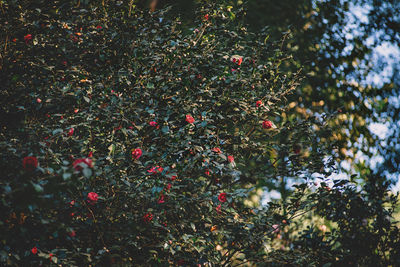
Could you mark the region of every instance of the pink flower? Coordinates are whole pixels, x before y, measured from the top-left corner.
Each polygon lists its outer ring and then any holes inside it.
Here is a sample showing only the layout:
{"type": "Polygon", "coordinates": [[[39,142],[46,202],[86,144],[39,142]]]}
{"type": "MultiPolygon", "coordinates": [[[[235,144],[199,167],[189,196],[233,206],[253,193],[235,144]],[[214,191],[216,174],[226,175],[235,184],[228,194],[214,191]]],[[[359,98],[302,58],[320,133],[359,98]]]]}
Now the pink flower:
{"type": "Polygon", "coordinates": [[[259,107],[263,104],[261,100],[257,100],[259,101],[256,101],[256,107],[259,107]]]}
{"type": "Polygon", "coordinates": [[[166,188],[166,190],[170,190],[172,186],[171,182],[170,184],[169,182],[166,188]]]}
{"type": "Polygon", "coordinates": [[[132,158],[135,160],[139,159],[142,155],[142,150],[140,148],[136,148],[136,149],[132,151],[132,158]]]}
{"type": "Polygon", "coordinates": [[[272,128],[272,122],[268,120],[266,120],[262,123],[262,127],[265,129],[269,129],[272,128]]]}
{"type": "Polygon", "coordinates": [[[221,202],[226,202],[227,200],[226,196],[228,195],[225,193],[220,193],[218,197],[218,200],[221,202]]]}
{"type": "Polygon", "coordinates": [[[33,254],[37,254],[38,250],[36,246],[32,248],[31,251],[33,254]]]}
{"type": "Polygon", "coordinates": [[[68,132],[68,136],[72,136],[74,132],[74,128],[70,128],[68,132]]]}
{"type": "Polygon", "coordinates": [[[143,218],[144,222],[148,223],[152,221],[153,217],[154,216],[150,213],[148,213],[144,215],[143,218]]]}
{"type": "Polygon", "coordinates": [[[231,163],[234,162],[234,157],[231,155],[230,155],[227,157],[229,162],[231,163]]]}
{"type": "Polygon", "coordinates": [[[36,157],[30,156],[29,157],[25,157],[23,160],[23,168],[28,171],[32,171],[36,169],[38,165],[38,161],[36,157]]]}
{"type": "Polygon", "coordinates": [[[149,125],[154,127],[157,126],[157,122],[156,121],[152,121],[148,123],[150,124],[149,125]]]}
{"type": "Polygon", "coordinates": [[[76,171],[80,171],[84,168],[82,167],[86,167],[86,166],[91,168],[93,167],[92,162],[93,161],[89,158],[79,158],[81,159],[76,159],[73,163],[73,167],[76,171]]]}
{"type": "Polygon", "coordinates": [[[216,147],[217,148],[213,148],[212,151],[216,153],[220,154],[221,152],[220,148],[216,147]]]}
{"type": "Polygon", "coordinates": [[[186,121],[190,124],[194,123],[195,120],[194,119],[191,115],[186,115],[186,121]]]}
{"type": "Polygon", "coordinates": [[[70,203],[70,207],[74,206],[75,204],[75,200],[71,200],[73,201],[70,201],[69,205],[70,203]]]}
{"type": "Polygon", "coordinates": [[[273,230],[274,228],[273,233],[278,233],[280,231],[279,226],[278,224],[273,224],[275,225],[272,225],[273,230]]]}
{"type": "Polygon", "coordinates": [[[43,101],[39,98],[37,98],[36,101],[37,103],[41,103],[43,101]]]}
{"type": "Polygon", "coordinates": [[[87,196],[88,200],[91,204],[95,204],[98,200],[98,194],[94,192],[89,192],[87,196]]]}

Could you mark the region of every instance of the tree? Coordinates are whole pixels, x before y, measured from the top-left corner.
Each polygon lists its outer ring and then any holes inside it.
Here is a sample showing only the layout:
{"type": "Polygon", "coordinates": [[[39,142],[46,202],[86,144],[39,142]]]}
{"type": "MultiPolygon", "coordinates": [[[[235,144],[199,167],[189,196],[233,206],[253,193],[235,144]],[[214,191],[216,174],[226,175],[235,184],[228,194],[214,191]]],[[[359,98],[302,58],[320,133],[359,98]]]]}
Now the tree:
{"type": "MultiPolygon", "coordinates": [[[[343,216],[337,211],[355,198],[353,209],[369,206],[366,200],[376,199],[376,211],[365,220],[373,220],[376,213],[385,215],[382,204],[387,202],[387,187],[373,187],[365,196],[340,181],[332,189],[322,182],[320,189],[313,191],[307,182],[296,185],[297,189],[282,202],[254,208],[246,206],[244,202],[258,184],[291,177],[307,178],[310,183],[315,172],[327,177],[332,170],[329,141],[322,143],[320,135],[329,132],[326,124],[330,117],[285,120],[280,117],[287,109],[287,96],[300,84],[301,74],[282,72],[281,66],[292,59],[281,50],[281,42],[266,41],[266,33],[256,35],[234,24],[227,9],[204,5],[196,11],[197,27],[188,33],[179,18],[168,19],[166,8],[152,13],[121,3],[80,2],[76,3],[16,1],[3,4],[6,11],[2,30],[7,46],[2,55],[2,86],[4,113],[21,119],[18,123],[3,123],[1,137],[1,168],[5,174],[0,183],[2,201],[0,205],[1,260],[8,265],[48,265],[55,263],[66,265],[241,265],[247,263],[267,262],[273,264],[350,263],[346,256],[350,248],[340,242],[349,235],[344,226],[365,218],[357,215],[343,216]],[[314,236],[303,236],[292,240],[286,237],[285,249],[267,249],[284,232],[296,233],[297,220],[316,208],[320,215],[340,224],[335,246],[318,248],[320,255],[308,253],[315,243],[314,236]],[[325,131],[313,131],[315,124],[325,131]],[[341,196],[337,202],[332,201],[337,194],[341,196]],[[296,248],[286,251],[297,242],[296,248]]],[[[384,240],[394,248],[398,232],[391,221],[380,220],[395,234],[384,240]]],[[[388,261],[385,253],[376,256],[376,262],[396,263],[396,250],[392,249],[388,261]]],[[[381,241],[388,231],[378,232],[375,240],[381,241]]],[[[359,254],[358,260],[371,251],[369,246],[359,254]]],[[[367,226],[366,231],[376,231],[367,226]]]]}
{"type": "MultiPolygon", "coordinates": [[[[363,177],[375,171],[368,161],[360,161],[356,155],[362,154],[368,159],[379,156],[384,158],[383,168],[396,162],[396,156],[392,151],[392,146],[381,147],[379,137],[372,132],[370,126],[374,123],[390,124],[393,131],[398,131],[396,124],[392,122],[391,117],[398,113],[398,108],[392,108],[390,95],[397,97],[396,86],[393,80],[374,85],[366,81],[371,75],[384,76],[383,70],[387,62],[373,60],[375,48],[387,42],[398,48],[399,38],[397,30],[400,24],[398,14],[400,10],[399,1],[372,1],[368,0],[358,1],[354,0],[340,1],[333,0],[327,1],[279,1],[275,0],[247,1],[229,1],[219,1],[238,24],[247,26],[251,32],[258,32],[265,27],[270,42],[279,42],[284,34],[286,36],[282,46],[286,53],[293,55],[294,64],[281,64],[281,70],[287,72],[296,72],[302,67],[305,77],[289,99],[291,109],[287,110],[284,115],[289,118],[295,115],[301,118],[313,116],[314,114],[339,113],[329,122],[333,131],[330,136],[323,136],[336,144],[336,148],[332,152],[338,155],[337,162],[345,160],[351,164],[351,169],[341,169],[349,174],[358,173],[363,177]]],[[[175,5],[170,12],[172,16],[194,12],[196,4],[200,5],[201,1],[156,1],[160,7],[169,4],[175,5]]],[[[192,15],[186,15],[186,25],[192,25],[192,15]]]]}

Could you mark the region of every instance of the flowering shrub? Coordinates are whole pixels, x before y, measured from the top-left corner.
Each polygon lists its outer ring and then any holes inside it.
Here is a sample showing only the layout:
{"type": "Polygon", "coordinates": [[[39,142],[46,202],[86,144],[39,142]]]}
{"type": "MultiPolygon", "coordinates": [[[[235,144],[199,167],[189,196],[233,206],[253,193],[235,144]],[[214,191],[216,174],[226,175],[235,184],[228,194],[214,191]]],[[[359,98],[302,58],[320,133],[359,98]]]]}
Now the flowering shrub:
{"type": "Polygon", "coordinates": [[[231,22],[229,10],[203,6],[197,13],[197,28],[187,31],[178,19],[169,21],[166,9],[151,14],[118,1],[107,5],[59,3],[32,8],[27,1],[5,3],[7,24],[2,30],[12,40],[30,32],[30,38],[11,44],[4,58],[1,86],[7,87],[8,114],[23,117],[20,124],[6,125],[1,136],[1,166],[5,176],[1,181],[0,228],[1,234],[0,259],[7,264],[21,266],[59,264],[68,266],[79,265],[109,266],[114,265],[232,265],[258,261],[321,264],[334,262],[338,257],[325,247],[323,256],[309,257],[308,237],[294,240],[285,237],[284,249],[268,249],[285,227],[306,211],[314,209],[320,214],[345,225],[344,220],[323,209],[321,205],[339,205],[331,199],[344,187],[310,192],[308,183],[297,184],[293,194],[282,203],[272,203],[254,208],[244,204],[256,189],[290,177],[312,178],[311,174],[329,175],[331,170],[330,159],[326,154],[328,144],[321,144],[312,127],[324,127],[324,122],[312,117],[304,121],[297,121],[279,116],[286,108],[285,97],[298,86],[300,77],[297,73],[283,73],[281,65],[292,64],[279,45],[266,42],[264,36],[256,36],[231,22]],[[302,153],[293,153],[292,148],[301,142],[302,153]],[[282,253],[295,245],[298,253],[282,253]],[[24,20],[17,19],[23,12],[24,20]],[[36,155],[24,159],[23,155],[36,155]]]}

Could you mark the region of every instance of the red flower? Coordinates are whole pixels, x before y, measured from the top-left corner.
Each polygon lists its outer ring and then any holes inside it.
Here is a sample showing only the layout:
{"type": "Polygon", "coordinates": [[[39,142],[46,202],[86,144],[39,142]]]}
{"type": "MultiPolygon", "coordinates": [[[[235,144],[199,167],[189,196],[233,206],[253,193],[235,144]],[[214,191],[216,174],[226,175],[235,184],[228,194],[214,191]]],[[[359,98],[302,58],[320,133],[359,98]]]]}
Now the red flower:
{"type": "Polygon", "coordinates": [[[38,161],[36,157],[30,156],[29,157],[25,157],[23,160],[23,168],[28,171],[32,171],[36,169],[38,165],[38,161]]]}
{"type": "Polygon", "coordinates": [[[70,207],[74,206],[75,204],[75,200],[71,200],[73,201],[70,201],[69,205],[70,203],[70,207]]]}
{"type": "Polygon", "coordinates": [[[31,251],[33,254],[37,254],[38,250],[36,246],[32,248],[31,251]]]}
{"type": "Polygon", "coordinates": [[[256,101],[256,107],[260,107],[262,105],[262,101],[261,100],[257,100],[259,101],[256,101]]]}
{"type": "Polygon", "coordinates": [[[164,195],[161,195],[158,200],[158,204],[160,204],[165,203],[165,199],[164,195]]]}
{"type": "Polygon", "coordinates": [[[24,39],[27,44],[32,38],[32,35],[30,34],[28,34],[24,36],[24,39]]]}
{"type": "Polygon", "coordinates": [[[226,202],[227,200],[226,196],[228,195],[225,193],[220,193],[218,197],[218,200],[221,202],[226,202]]]}
{"type": "Polygon", "coordinates": [[[88,193],[87,197],[90,203],[91,202],[93,204],[95,204],[98,200],[98,194],[94,192],[89,192],[91,193],[88,193]]]}
{"type": "Polygon", "coordinates": [[[67,234],[71,237],[75,237],[76,236],[76,232],[73,230],[67,234]]]}
{"type": "Polygon", "coordinates": [[[49,255],[49,259],[52,260],[52,257],[55,255],[51,253],[49,255]]]}
{"type": "Polygon", "coordinates": [[[220,215],[221,211],[221,204],[219,204],[216,208],[217,213],[219,213],[220,215]]]}
{"type": "Polygon", "coordinates": [[[156,121],[152,121],[148,123],[150,124],[149,125],[154,127],[157,126],[157,122],[156,121]]]}
{"type": "Polygon", "coordinates": [[[88,155],[88,157],[92,157],[93,156],[93,152],[91,150],[88,155]]]}
{"type": "Polygon", "coordinates": [[[231,163],[234,162],[234,157],[231,155],[230,155],[227,157],[229,162],[231,163]]]}
{"type": "Polygon", "coordinates": [[[132,151],[132,157],[134,160],[139,159],[142,155],[142,150],[140,148],[136,148],[136,149],[132,151]]]}
{"type": "Polygon", "coordinates": [[[205,172],[206,175],[209,176],[210,176],[210,171],[207,169],[205,172]]]}
{"type": "Polygon", "coordinates": [[[156,166],[146,171],[152,174],[156,174],[157,172],[161,172],[165,169],[162,168],[164,167],[156,166]]]}
{"type": "Polygon", "coordinates": [[[240,66],[243,60],[243,59],[244,58],[240,57],[237,62],[237,66],[238,64],[240,66]]]}
{"type": "Polygon", "coordinates": [[[92,159],[88,158],[79,158],[81,159],[76,159],[73,163],[73,168],[77,171],[81,171],[85,165],[88,167],[92,168],[93,167],[92,163],[92,159]]]}
{"type": "Polygon", "coordinates": [[[78,107],[77,109],[76,107],[74,110],[74,113],[78,113],[79,111],[78,107]]]}
{"type": "Polygon", "coordinates": [[[155,167],[150,168],[152,169],[150,169],[146,171],[153,174],[157,173],[156,169],[158,168],[155,167]]]}
{"type": "Polygon", "coordinates": [[[301,147],[299,145],[295,145],[293,148],[293,152],[296,154],[300,154],[301,150],[301,147]]]}
{"type": "Polygon", "coordinates": [[[221,152],[220,148],[216,147],[217,148],[213,148],[212,151],[216,153],[220,154],[221,152]]]}
{"type": "Polygon", "coordinates": [[[72,136],[74,132],[74,128],[70,128],[68,132],[68,136],[72,136]]]}
{"type": "Polygon", "coordinates": [[[240,66],[243,60],[243,58],[241,57],[237,58],[233,58],[232,61],[232,62],[238,64],[236,65],[240,66]]]}
{"type": "Polygon", "coordinates": [[[149,223],[151,220],[152,222],[153,216],[151,213],[148,213],[144,215],[143,218],[144,222],[149,223]]]}
{"type": "Polygon", "coordinates": [[[18,40],[15,38],[14,37],[12,41],[15,42],[18,40]]]}
{"type": "Polygon", "coordinates": [[[262,127],[265,129],[269,129],[272,128],[272,122],[268,120],[267,120],[262,123],[262,127]]]}
{"type": "Polygon", "coordinates": [[[95,27],[98,29],[102,29],[102,26],[99,25],[95,27]]]}
{"type": "Polygon", "coordinates": [[[194,123],[195,120],[194,119],[191,115],[186,115],[186,121],[190,124],[194,123]]]}
{"type": "Polygon", "coordinates": [[[205,20],[208,20],[209,19],[209,15],[207,14],[205,14],[204,17],[205,20]]]}
{"type": "Polygon", "coordinates": [[[169,182],[166,188],[166,190],[170,190],[172,186],[171,182],[170,184],[169,182]]]}
{"type": "Polygon", "coordinates": [[[172,181],[176,180],[177,176],[175,175],[174,175],[170,177],[171,182],[172,181]]]}

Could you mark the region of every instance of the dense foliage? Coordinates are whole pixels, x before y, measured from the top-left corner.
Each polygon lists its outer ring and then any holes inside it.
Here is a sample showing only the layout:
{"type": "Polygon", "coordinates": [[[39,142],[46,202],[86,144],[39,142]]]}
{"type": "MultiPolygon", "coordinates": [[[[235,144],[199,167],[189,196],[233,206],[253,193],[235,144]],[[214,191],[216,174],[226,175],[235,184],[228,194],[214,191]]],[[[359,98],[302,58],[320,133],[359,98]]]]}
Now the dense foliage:
{"type": "MultiPolygon", "coordinates": [[[[335,151],[338,162],[344,162],[342,171],[350,175],[355,172],[363,175],[357,182],[364,183],[362,177],[376,171],[375,160],[383,161],[381,173],[391,179],[390,173],[398,175],[400,167],[398,149],[392,149],[398,145],[400,129],[398,116],[400,107],[398,103],[399,92],[398,61],[400,38],[399,32],[400,26],[400,2],[396,0],[377,1],[373,0],[329,0],[325,1],[311,0],[298,1],[286,0],[219,0],[221,4],[232,11],[230,15],[254,32],[267,27],[270,41],[279,41],[285,31],[286,41],[281,47],[293,56],[294,64],[282,64],[281,68],[287,73],[295,72],[302,67],[305,78],[289,98],[288,116],[295,114],[300,118],[311,116],[316,113],[337,112],[342,113],[329,122],[333,134],[328,138],[335,142],[342,149],[335,151]],[[387,139],[377,134],[375,122],[384,124],[389,127],[387,139]],[[382,50],[385,56],[376,53],[382,50]]],[[[193,20],[191,14],[202,1],[196,0],[152,0],[160,6],[171,4],[175,7],[170,11],[172,17],[177,13],[184,17],[186,23],[190,25],[193,20]]]]}
{"type": "Polygon", "coordinates": [[[335,114],[300,119],[284,115],[290,107],[286,98],[301,82],[300,71],[282,72],[282,66],[294,64],[292,57],[282,51],[285,38],[273,43],[267,39],[268,33],[253,34],[233,23],[234,14],[225,8],[203,5],[195,14],[196,27],[189,29],[178,19],[167,17],[168,8],[149,13],[128,3],[20,1],[2,2],[2,47],[0,83],[2,107],[0,206],[0,260],[8,265],[20,266],[60,264],[69,266],[152,265],[211,265],[234,266],[248,263],[264,265],[291,265],[398,264],[399,232],[391,217],[396,198],[387,192],[387,185],[377,177],[368,177],[365,187],[360,189],[339,180],[331,189],[323,181],[334,169],[327,124],[335,114]],[[258,187],[295,177],[306,182],[295,184],[293,194],[285,196],[284,201],[254,208],[243,204],[258,187]],[[314,214],[332,223],[332,231],[326,232],[313,227],[301,229],[306,214],[314,214]]]}

